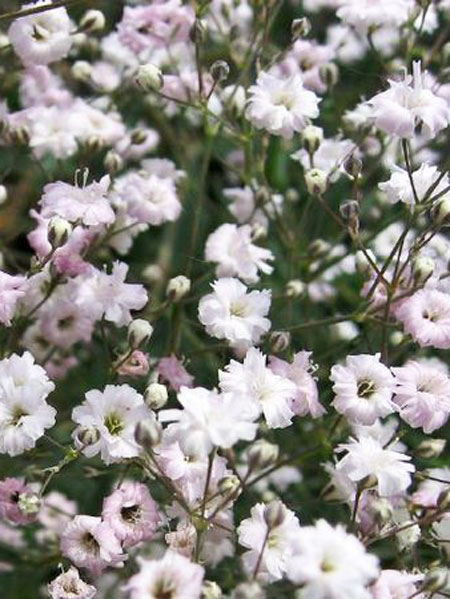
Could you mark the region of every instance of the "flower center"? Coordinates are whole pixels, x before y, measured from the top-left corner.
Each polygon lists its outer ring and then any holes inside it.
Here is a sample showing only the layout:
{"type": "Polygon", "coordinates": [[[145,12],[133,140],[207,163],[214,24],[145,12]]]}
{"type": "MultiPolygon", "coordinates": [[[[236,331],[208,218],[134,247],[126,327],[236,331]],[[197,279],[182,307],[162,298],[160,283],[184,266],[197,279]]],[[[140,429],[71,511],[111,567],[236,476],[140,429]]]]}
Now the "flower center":
{"type": "Polygon", "coordinates": [[[50,35],[48,30],[40,24],[37,23],[33,25],[33,30],[32,37],[37,41],[45,41],[49,39],[50,35]]]}
{"type": "Polygon", "coordinates": [[[84,547],[89,553],[96,554],[99,552],[99,545],[96,539],[95,538],[91,533],[87,532],[88,533],[85,533],[82,539],[82,543],[84,547]]]}
{"type": "Polygon", "coordinates": [[[245,304],[241,303],[238,301],[234,302],[230,305],[230,312],[232,316],[241,317],[241,318],[246,316],[247,314],[247,308],[245,304]]]}
{"type": "Polygon", "coordinates": [[[364,379],[358,382],[357,392],[359,397],[365,399],[369,399],[375,392],[375,386],[374,382],[368,379],[364,379]]]}
{"type": "Polygon", "coordinates": [[[329,560],[325,559],[324,559],[321,564],[321,568],[322,572],[327,573],[331,572],[336,569],[335,568],[335,567],[329,560]]]}
{"type": "Polygon", "coordinates": [[[173,599],[176,590],[172,582],[167,580],[161,580],[156,582],[155,588],[150,589],[150,595],[155,597],[155,599],[173,599]]]}
{"type": "Polygon", "coordinates": [[[105,417],[104,423],[106,427],[111,435],[119,435],[123,431],[124,427],[123,421],[119,415],[116,412],[112,412],[105,417]]]}
{"type": "Polygon", "coordinates": [[[58,321],[58,328],[62,330],[66,330],[70,328],[72,325],[74,321],[74,316],[71,315],[58,321]]]}
{"type": "Polygon", "coordinates": [[[128,523],[133,524],[137,523],[140,519],[141,515],[141,508],[137,505],[127,507],[123,507],[120,512],[122,519],[128,523]]]}
{"type": "Polygon", "coordinates": [[[426,309],[423,312],[423,318],[431,321],[432,322],[436,322],[438,319],[438,315],[426,309]]]}
{"type": "Polygon", "coordinates": [[[30,415],[20,406],[15,406],[12,412],[11,419],[11,423],[13,426],[17,426],[21,424],[21,418],[30,415]]]}
{"type": "Polygon", "coordinates": [[[275,106],[283,106],[288,109],[292,109],[295,103],[295,98],[293,94],[289,92],[283,91],[282,91],[274,98],[274,102],[273,102],[275,106]]]}

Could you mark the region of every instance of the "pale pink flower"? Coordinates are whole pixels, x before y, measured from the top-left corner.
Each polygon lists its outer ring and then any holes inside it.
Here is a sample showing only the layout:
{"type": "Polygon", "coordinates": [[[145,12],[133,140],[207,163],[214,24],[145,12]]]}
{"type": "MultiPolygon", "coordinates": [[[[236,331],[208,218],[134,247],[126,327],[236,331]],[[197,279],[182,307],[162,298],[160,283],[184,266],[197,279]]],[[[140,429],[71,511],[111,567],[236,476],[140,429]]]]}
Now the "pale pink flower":
{"type": "MultiPolygon", "coordinates": [[[[134,350],[133,352],[117,370],[118,374],[125,376],[137,377],[144,376],[148,373],[149,369],[149,363],[147,354],[139,350],[134,350]]],[[[119,361],[124,358],[119,357],[119,361]]]]}
{"type": "Polygon", "coordinates": [[[189,388],[193,387],[194,378],[185,368],[182,361],[177,358],[173,353],[172,355],[164,358],[161,358],[158,363],[157,368],[158,375],[169,384],[170,388],[178,392],[183,386],[189,388]]]}
{"type": "Polygon", "coordinates": [[[26,295],[27,287],[27,281],[26,277],[20,275],[12,276],[0,270],[0,321],[3,325],[10,326],[16,310],[17,305],[20,299],[26,295]]]}
{"type": "Polygon", "coordinates": [[[21,525],[27,524],[36,520],[36,513],[28,514],[21,510],[19,500],[20,496],[25,496],[31,492],[29,488],[22,479],[16,478],[7,478],[0,482],[0,518],[10,523],[21,525]]]}
{"type": "Polygon", "coordinates": [[[259,272],[270,274],[274,268],[268,264],[275,259],[270,250],[256,246],[252,241],[252,229],[250,225],[238,226],[234,224],[223,224],[208,236],[205,247],[205,260],[217,263],[216,277],[238,277],[248,284],[259,281],[259,272]]]}
{"type": "Polygon", "coordinates": [[[84,515],[77,515],[66,526],[61,535],[60,545],[62,554],[73,562],[77,567],[84,567],[97,577],[106,567],[122,567],[125,559],[120,542],[110,525],[102,521],[101,517],[96,517],[84,515]]]}
{"type": "Polygon", "coordinates": [[[189,559],[192,557],[197,541],[197,532],[194,526],[189,523],[182,522],[178,524],[176,530],[170,532],[165,535],[165,540],[171,550],[189,559]]]}
{"type": "Polygon", "coordinates": [[[37,536],[38,540],[42,543],[48,543],[49,539],[52,540],[60,535],[67,524],[77,513],[77,504],[58,491],[53,491],[46,495],[42,499],[41,506],[37,516],[38,522],[42,525],[43,530],[38,531],[37,536]]]}
{"type": "Polygon", "coordinates": [[[423,581],[425,575],[421,574],[412,574],[404,571],[392,570],[382,570],[376,582],[370,588],[373,599],[409,599],[412,595],[417,599],[423,599],[424,593],[417,593],[419,583],[423,581]]]}
{"type": "MultiPolygon", "coordinates": [[[[71,22],[65,7],[60,7],[33,15],[26,16],[15,19],[8,30],[8,37],[16,53],[25,65],[46,64],[59,60],[67,55],[72,45],[71,28],[71,22]]],[[[43,6],[51,4],[51,0],[40,0],[36,3],[23,5],[24,9],[39,5],[43,6]]]]}
{"type": "Polygon", "coordinates": [[[450,379],[446,374],[435,368],[412,361],[409,361],[405,366],[393,369],[396,384],[394,401],[400,407],[399,414],[412,428],[422,428],[424,432],[428,434],[444,425],[450,415],[450,379]]]}
{"type": "Polygon", "coordinates": [[[275,135],[279,135],[287,139],[291,139],[294,133],[302,130],[310,118],[315,118],[319,116],[319,110],[318,105],[320,101],[314,92],[305,89],[302,77],[298,74],[288,78],[280,78],[263,71],[259,74],[256,84],[250,87],[248,91],[250,96],[245,114],[247,119],[258,129],[265,129],[275,135]]]}
{"type": "Polygon", "coordinates": [[[124,590],[130,593],[130,599],[141,599],[146,595],[150,597],[166,596],[172,599],[200,599],[204,574],[204,570],[202,566],[191,562],[185,557],[168,549],[161,560],[146,560],[138,557],[140,568],[139,572],[132,577],[125,586],[124,590]]]}
{"type": "Polygon", "coordinates": [[[410,334],[414,340],[422,347],[432,347],[440,349],[450,349],[450,295],[434,289],[422,289],[415,292],[412,296],[405,299],[395,311],[395,316],[398,321],[402,322],[405,332],[410,334]]]}
{"type": "Polygon", "coordinates": [[[338,5],[337,16],[349,25],[354,27],[360,32],[364,34],[371,28],[375,29],[381,27],[391,26],[397,28],[407,22],[412,13],[413,3],[409,0],[378,0],[374,2],[370,0],[339,0],[333,3],[338,5]]]}
{"type": "Polygon", "coordinates": [[[417,490],[412,495],[411,499],[414,504],[429,508],[433,508],[437,506],[437,502],[441,493],[448,490],[450,483],[450,467],[443,467],[441,468],[433,468],[425,470],[425,474],[431,477],[422,481],[417,490]]]}
{"type": "Polygon", "coordinates": [[[150,540],[154,535],[157,527],[161,520],[156,504],[145,485],[137,482],[125,481],[103,501],[102,519],[114,530],[116,536],[122,543],[125,549],[131,547],[142,541],[150,540]]]}
{"type": "MultiPolygon", "coordinates": [[[[415,195],[417,195],[418,201],[422,201],[425,197],[427,191],[437,180],[441,175],[436,166],[424,163],[417,169],[412,172],[412,177],[416,194],[413,192],[409,176],[407,170],[401,168],[397,166],[393,167],[391,176],[389,180],[378,185],[379,189],[385,193],[389,202],[393,204],[400,201],[412,207],[415,203],[415,195]]],[[[438,194],[448,187],[449,183],[448,176],[444,176],[434,190],[433,195],[438,194]]]]}
{"type": "Polygon", "coordinates": [[[59,182],[47,184],[44,188],[44,193],[40,201],[42,208],[42,216],[46,217],[59,216],[71,222],[81,222],[87,226],[111,224],[115,218],[114,212],[111,207],[110,203],[106,196],[110,183],[110,179],[107,174],[98,182],[94,182],[83,187],[73,186],[63,182],[59,182]]]}
{"type": "Polygon", "coordinates": [[[72,566],[65,572],[63,572],[58,576],[48,585],[47,589],[51,599],[91,599],[96,595],[97,590],[94,586],[87,583],[82,580],[77,569],[72,566]]]}
{"type": "Polygon", "coordinates": [[[50,344],[66,349],[71,348],[75,343],[80,341],[89,342],[92,336],[94,325],[94,321],[86,309],[82,309],[69,299],[63,298],[55,298],[55,300],[47,303],[39,313],[40,333],[50,344]]]}
{"type": "Polygon", "coordinates": [[[304,351],[300,351],[295,354],[291,363],[274,356],[270,356],[269,367],[274,373],[290,380],[296,385],[297,389],[296,394],[293,400],[291,408],[297,416],[304,416],[309,413],[313,418],[317,418],[323,415],[326,411],[319,401],[317,382],[312,375],[313,367],[310,358],[312,352],[304,351]]]}
{"type": "Polygon", "coordinates": [[[394,379],[389,369],[380,362],[380,354],[372,355],[361,354],[347,357],[344,365],[334,365],[331,370],[330,378],[333,382],[333,389],[335,396],[332,405],[338,412],[346,416],[349,421],[358,424],[371,425],[379,418],[397,411],[396,406],[391,399],[394,387],[394,379]]]}

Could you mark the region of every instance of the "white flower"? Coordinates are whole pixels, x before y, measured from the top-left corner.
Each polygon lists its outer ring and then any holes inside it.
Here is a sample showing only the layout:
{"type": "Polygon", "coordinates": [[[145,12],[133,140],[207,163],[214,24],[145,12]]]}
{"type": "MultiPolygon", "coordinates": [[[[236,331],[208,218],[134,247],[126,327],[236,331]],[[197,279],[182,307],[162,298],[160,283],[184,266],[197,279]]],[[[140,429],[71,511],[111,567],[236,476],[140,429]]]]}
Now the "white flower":
{"type": "Polygon", "coordinates": [[[333,389],[335,396],[332,405],[339,413],[344,414],[349,421],[358,424],[371,425],[378,419],[398,410],[395,404],[391,399],[394,387],[394,378],[389,369],[380,362],[380,354],[372,355],[361,354],[347,357],[344,365],[334,365],[331,370],[330,379],[334,382],[333,389]]]}
{"type": "MultiPolygon", "coordinates": [[[[8,37],[16,53],[21,59],[25,65],[44,65],[59,60],[67,55],[72,44],[71,29],[71,22],[65,7],[50,9],[37,14],[18,18],[12,23],[8,31],[8,37]]],[[[32,7],[50,5],[52,0],[41,0],[36,3],[23,5],[24,9],[32,7]]]]}
{"type": "Polygon", "coordinates": [[[177,421],[166,429],[167,439],[178,442],[185,453],[206,458],[214,447],[230,448],[240,440],[250,441],[255,437],[257,425],[245,418],[241,405],[233,396],[222,394],[199,387],[195,388],[182,387],[178,395],[178,400],[184,408],[183,410],[175,409],[164,410],[158,414],[160,422],[177,421]]]}
{"type": "Polygon", "coordinates": [[[413,77],[406,75],[403,81],[398,82],[390,80],[390,89],[375,96],[368,102],[373,108],[373,116],[377,127],[386,133],[404,138],[412,138],[415,133],[416,126],[421,124],[425,136],[430,139],[434,137],[449,124],[449,109],[445,100],[435,95],[432,90],[424,87],[422,79],[421,66],[420,62],[413,62],[413,77]]]}
{"type": "Polygon", "coordinates": [[[283,428],[289,426],[295,413],[291,407],[297,393],[297,387],[291,380],[274,374],[266,364],[266,357],[257,348],[250,348],[247,352],[243,364],[233,360],[226,366],[225,371],[219,371],[220,387],[224,392],[234,394],[241,402],[242,410],[246,417],[257,418],[262,412],[269,428],[283,428]]]}
{"type": "MultiPolygon", "coordinates": [[[[314,155],[314,167],[329,176],[334,170],[336,174],[331,178],[334,179],[343,171],[337,169],[344,161],[355,149],[355,144],[351,140],[336,138],[330,138],[323,140],[314,155]]],[[[308,152],[303,148],[290,155],[292,159],[301,163],[304,169],[307,170],[311,168],[310,160],[308,152]]]]}
{"type": "Polygon", "coordinates": [[[134,434],[137,423],[144,420],[152,415],[151,411],[145,404],[142,396],[128,385],[107,385],[103,392],[94,389],[86,393],[86,400],[82,405],[74,408],[71,419],[79,425],[73,434],[77,448],[83,452],[88,458],[100,453],[103,461],[107,464],[124,459],[138,456],[140,449],[134,438],[134,434]],[[78,434],[83,428],[94,429],[98,430],[98,441],[85,447],[78,438],[78,434]]]}
{"type": "MultiPolygon", "coordinates": [[[[408,172],[400,167],[394,166],[389,180],[378,185],[379,189],[385,193],[389,202],[393,204],[400,201],[411,206],[415,205],[415,198],[408,172]]],[[[428,190],[439,177],[440,179],[440,173],[436,166],[423,163],[417,170],[413,171],[412,176],[417,197],[419,201],[423,200],[428,190]]],[[[433,191],[432,195],[438,194],[449,186],[448,176],[446,174],[433,191]]]]}
{"type": "Polygon", "coordinates": [[[33,362],[34,358],[28,351],[21,356],[14,354],[0,362],[0,453],[7,453],[11,456],[16,456],[34,447],[36,442],[44,433],[45,429],[50,428],[54,425],[55,421],[56,410],[47,404],[45,399],[55,388],[54,384],[49,380],[44,369],[33,362]]]}
{"type": "Polygon", "coordinates": [[[372,0],[339,0],[337,13],[337,16],[349,25],[353,26],[360,32],[365,34],[369,28],[374,28],[385,26],[392,26],[397,28],[406,22],[411,15],[415,3],[410,0],[378,0],[375,2],[372,0]]]}
{"type": "Polygon", "coordinates": [[[213,293],[203,296],[199,303],[198,316],[200,321],[205,327],[208,334],[217,338],[228,340],[233,347],[246,348],[258,343],[262,336],[270,329],[270,322],[266,317],[269,311],[271,298],[271,292],[267,290],[249,292],[246,286],[237,279],[229,278],[222,278],[212,284],[213,293]]]}
{"type": "Polygon", "coordinates": [[[205,260],[218,263],[216,271],[217,277],[240,277],[246,284],[259,281],[258,270],[269,275],[274,268],[267,263],[274,260],[274,256],[270,250],[258,247],[252,243],[252,229],[250,225],[238,226],[234,224],[223,224],[207,237],[205,249],[205,260]]]}
{"type": "Polygon", "coordinates": [[[339,445],[337,451],[347,450],[347,454],[338,462],[336,469],[354,482],[358,482],[369,477],[374,477],[377,482],[377,489],[380,496],[387,497],[404,493],[411,483],[411,473],[415,471],[414,465],[409,463],[411,457],[400,452],[385,448],[372,437],[367,436],[357,440],[351,439],[350,443],[339,445]]]}
{"type": "Polygon", "coordinates": [[[81,579],[78,570],[72,566],[65,572],[63,572],[53,580],[48,586],[48,592],[52,599],[92,599],[98,590],[93,586],[88,584],[81,579]]]}
{"type": "Polygon", "coordinates": [[[242,521],[238,529],[239,543],[250,550],[243,554],[243,560],[245,571],[252,576],[259,559],[258,578],[270,583],[281,579],[286,571],[287,560],[292,554],[292,539],[300,530],[299,522],[293,511],[286,508],[283,504],[279,502],[281,524],[270,528],[268,533],[268,525],[266,521],[265,514],[267,507],[264,503],[259,503],[251,508],[251,517],[242,521]]]}
{"type": "Polygon", "coordinates": [[[302,130],[308,123],[308,119],[319,117],[318,105],[320,101],[314,92],[304,89],[302,75],[296,74],[288,78],[279,78],[263,71],[258,76],[257,83],[249,88],[250,97],[245,114],[247,119],[251,121],[254,126],[260,129],[265,129],[275,135],[279,135],[287,139],[292,139],[294,132],[302,130]]]}
{"type": "Polygon", "coordinates": [[[343,526],[339,525],[334,527],[324,520],[320,520],[313,526],[301,527],[293,540],[293,555],[288,561],[288,578],[297,585],[302,585],[302,598],[307,599],[370,599],[370,594],[366,588],[378,576],[378,561],[376,556],[366,553],[364,546],[356,537],[346,532],[343,526]]]}
{"type": "Polygon", "coordinates": [[[171,599],[200,599],[204,574],[204,570],[202,566],[193,563],[185,557],[172,551],[168,550],[161,560],[146,560],[138,558],[140,569],[127,583],[124,589],[130,593],[130,599],[143,599],[143,597],[167,597],[171,599]]]}

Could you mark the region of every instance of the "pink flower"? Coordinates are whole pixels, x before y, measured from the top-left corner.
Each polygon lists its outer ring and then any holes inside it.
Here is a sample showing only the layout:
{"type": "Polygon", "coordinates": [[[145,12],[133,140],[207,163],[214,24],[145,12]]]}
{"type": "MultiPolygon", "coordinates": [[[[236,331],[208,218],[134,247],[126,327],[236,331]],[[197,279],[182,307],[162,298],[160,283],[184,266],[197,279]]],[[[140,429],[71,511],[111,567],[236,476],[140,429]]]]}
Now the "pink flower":
{"type": "Polygon", "coordinates": [[[0,481],[0,518],[14,524],[28,524],[36,519],[36,513],[30,514],[23,512],[20,508],[19,500],[20,496],[29,494],[30,490],[22,480],[17,478],[7,478],[3,481],[0,481]]]}
{"type": "Polygon", "coordinates": [[[16,276],[10,275],[0,270],[0,322],[7,326],[11,326],[11,320],[14,316],[18,301],[25,296],[27,287],[26,278],[19,275],[16,276]]]}
{"type": "Polygon", "coordinates": [[[416,342],[422,347],[432,347],[440,349],[450,349],[450,295],[434,289],[421,289],[402,302],[395,313],[396,319],[403,323],[405,332],[409,333],[416,342]]]}
{"type": "Polygon", "coordinates": [[[149,369],[149,365],[148,358],[147,354],[139,350],[135,350],[127,360],[119,367],[118,372],[120,375],[136,377],[143,376],[147,374],[149,369]]]}
{"type": "Polygon", "coordinates": [[[169,384],[170,388],[177,392],[181,389],[182,386],[192,388],[193,386],[194,378],[185,368],[181,360],[179,360],[173,353],[171,356],[163,358],[158,362],[157,370],[160,377],[169,384]]]}
{"type": "Polygon", "coordinates": [[[382,570],[378,579],[370,588],[373,599],[408,599],[413,596],[417,599],[422,599],[425,595],[417,592],[418,583],[424,579],[424,574],[413,574],[406,572],[395,570],[382,570]]]}
{"type": "Polygon", "coordinates": [[[424,432],[428,434],[444,425],[450,415],[450,378],[438,369],[411,361],[404,366],[393,369],[396,380],[396,385],[394,401],[400,408],[400,416],[413,428],[422,428],[424,432]]]}
{"type": "Polygon", "coordinates": [[[121,544],[114,531],[108,523],[102,522],[102,518],[83,515],[77,515],[66,526],[61,536],[60,546],[62,554],[68,558],[78,567],[84,567],[91,571],[93,575],[99,575],[107,567],[122,567],[125,556],[122,552],[121,544]]]}
{"type": "Polygon", "coordinates": [[[297,391],[292,403],[291,408],[296,415],[303,416],[310,414],[313,418],[317,418],[323,415],[326,411],[319,401],[317,384],[312,375],[312,367],[310,359],[311,352],[305,351],[300,351],[295,354],[291,363],[288,362],[274,356],[270,356],[269,368],[276,374],[290,380],[295,383],[297,387],[297,391]]]}
{"type": "Polygon", "coordinates": [[[48,586],[48,592],[51,598],[52,599],[92,599],[98,590],[93,586],[86,583],[80,578],[78,570],[71,566],[68,571],[63,572],[52,581],[48,586]]]}
{"type": "Polygon", "coordinates": [[[157,527],[161,520],[156,504],[145,485],[134,482],[124,482],[110,495],[104,501],[102,515],[103,520],[111,526],[116,536],[122,543],[125,548],[131,547],[142,541],[150,540],[154,535],[157,527]]]}

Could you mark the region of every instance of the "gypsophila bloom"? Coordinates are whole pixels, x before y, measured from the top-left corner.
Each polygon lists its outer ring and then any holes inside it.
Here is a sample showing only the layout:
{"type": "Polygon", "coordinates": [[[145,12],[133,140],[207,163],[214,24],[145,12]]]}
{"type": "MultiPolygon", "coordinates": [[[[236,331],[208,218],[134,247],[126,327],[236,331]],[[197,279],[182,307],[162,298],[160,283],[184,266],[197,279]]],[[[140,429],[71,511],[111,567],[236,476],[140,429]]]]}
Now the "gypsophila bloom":
{"type": "Polygon", "coordinates": [[[404,80],[399,82],[390,80],[390,87],[387,91],[379,93],[369,101],[373,109],[373,116],[377,127],[386,133],[403,138],[413,138],[417,124],[422,124],[423,134],[428,138],[433,138],[443,129],[448,126],[450,115],[446,100],[434,94],[432,90],[425,87],[422,75],[420,62],[413,62],[413,76],[405,75],[404,80]]]}
{"type": "Polygon", "coordinates": [[[266,521],[265,514],[267,507],[264,503],[259,503],[251,508],[251,517],[242,521],[238,527],[239,544],[249,549],[242,556],[245,571],[252,576],[259,559],[258,579],[271,583],[281,579],[285,573],[288,560],[292,554],[292,539],[300,530],[299,522],[294,512],[288,509],[280,502],[280,524],[271,527],[268,534],[268,525],[266,521]]]}
{"type": "Polygon", "coordinates": [[[28,524],[36,519],[36,513],[27,513],[21,509],[19,497],[29,495],[31,492],[30,488],[20,479],[16,478],[7,478],[0,482],[0,518],[12,524],[19,525],[28,524]]]}
{"type": "Polygon", "coordinates": [[[107,567],[122,567],[125,556],[122,551],[121,545],[112,528],[100,518],[86,515],[77,515],[67,525],[62,533],[60,543],[61,553],[73,562],[77,567],[87,568],[94,575],[98,575],[107,567]]]}
{"type": "Polygon", "coordinates": [[[296,584],[303,586],[302,593],[305,599],[369,599],[370,595],[366,590],[367,586],[376,579],[378,572],[378,561],[376,556],[366,553],[364,546],[356,537],[346,532],[343,526],[339,525],[334,527],[324,520],[320,520],[313,526],[302,527],[293,539],[293,556],[288,560],[287,569],[287,577],[296,584]]]}
{"type": "Polygon", "coordinates": [[[425,474],[430,477],[421,482],[417,490],[412,496],[412,500],[414,504],[426,507],[436,507],[441,492],[446,491],[450,484],[450,468],[446,467],[441,468],[433,468],[425,470],[425,474]]]}
{"type": "Polygon", "coordinates": [[[415,204],[417,195],[418,201],[422,201],[425,197],[428,190],[439,178],[440,181],[433,191],[433,195],[440,193],[448,187],[448,176],[440,177],[440,173],[436,166],[431,165],[424,163],[418,169],[412,172],[415,194],[413,191],[407,170],[394,165],[390,179],[386,182],[380,183],[378,186],[386,195],[389,202],[394,203],[400,201],[411,206],[415,204]]]}
{"type": "Polygon", "coordinates": [[[361,437],[357,440],[353,439],[348,443],[339,445],[337,451],[347,451],[346,455],[338,462],[336,469],[355,483],[372,476],[376,481],[378,494],[383,497],[387,497],[404,493],[411,483],[411,475],[415,470],[414,465],[410,463],[411,457],[403,453],[385,447],[378,441],[372,437],[361,437]]]}
{"type": "Polygon", "coordinates": [[[249,225],[237,226],[233,224],[223,224],[207,238],[205,249],[205,260],[217,263],[216,277],[238,277],[248,284],[259,281],[259,272],[270,274],[274,268],[267,263],[274,260],[274,256],[270,250],[256,246],[252,242],[252,230],[249,225]]]}
{"type": "Polygon", "coordinates": [[[135,440],[134,433],[137,423],[151,417],[152,412],[145,404],[142,396],[129,386],[130,385],[107,385],[103,392],[96,390],[92,390],[86,393],[84,404],[73,409],[72,416],[73,421],[79,425],[72,434],[76,445],[88,458],[100,453],[103,461],[107,464],[127,458],[138,457],[140,449],[135,440]],[[78,432],[85,427],[94,429],[98,431],[98,441],[85,447],[78,437],[78,432]]]}
{"type": "Polygon", "coordinates": [[[204,570],[202,566],[191,562],[185,557],[168,549],[161,560],[146,560],[138,557],[140,568],[139,572],[130,579],[123,589],[130,594],[130,599],[140,599],[144,596],[153,597],[166,597],[172,599],[200,599],[204,574],[204,570]]]}
{"type": "Polygon", "coordinates": [[[160,359],[157,366],[157,370],[160,377],[169,384],[170,388],[178,392],[183,386],[189,388],[193,386],[194,377],[186,370],[183,364],[175,355],[171,355],[171,356],[160,359]]]}
{"type": "Polygon", "coordinates": [[[82,580],[77,569],[72,566],[65,572],[63,572],[58,576],[48,585],[47,589],[51,599],[91,599],[97,594],[97,589],[92,585],[88,584],[82,580]]]}
{"type": "Polygon", "coordinates": [[[363,355],[348,356],[344,365],[334,365],[331,370],[330,378],[333,382],[333,389],[335,397],[332,403],[333,407],[351,422],[357,424],[372,425],[379,417],[383,417],[397,410],[396,405],[391,401],[394,385],[394,379],[389,369],[380,362],[380,354],[373,355],[363,355]]]}
{"type": "MultiPolygon", "coordinates": [[[[25,65],[45,65],[65,57],[68,53],[72,45],[71,28],[71,22],[65,8],[60,7],[37,14],[18,18],[14,20],[8,30],[8,37],[16,53],[21,59],[25,65]]],[[[23,9],[39,6],[45,6],[51,4],[51,0],[40,0],[36,3],[23,5],[23,9]]]]}
{"type": "Polygon", "coordinates": [[[0,361],[0,453],[7,453],[11,456],[16,456],[34,447],[36,442],[44,433],[46,428],[51,428],[55,422],[56,410],[45,402],[46,398],[53,390],[55,386],[48,378],[44,369],[36,364],[33,357],[28,351],[21,356],[14,354],[10,357],[0,361]]]}
{"type": "Polygon", "coordinates": [[[8,274],[0,270],[0,323],[7,326],[11,326],[11,320],[14,316],[18,302],[26,294],[27,286],[26,278],[20,275],[14,276],[8,274]]]}
{"type": "Polygon", "coordinates": [[[413,595],[418,599],[422,599],[425,595],[417,592],[419,583],[423,582],[424,574],[412,574],[407,572],[395,570],[382,570],[379,577],[376,582],[372,585],[370,589],[373,599],[408,599],[413,595]]]}
{"type": "Polygon", "coordinates": [[[261,337],[270,329],[270,322],[266,317],[269,311],[272,293],[268,290],[259,291],[255,290],[249,292],[246,286],[237,279],[229,278],[222,278],[212,284],[213,293],[203,296],[199,303],[198,314],[200,322],[205,326],[208,334],[215,337],[229,341],[232,346],[244,349],[260,342],[261,337]]]}
{"type": "Polygon", "coordinates": [[[304,89],[302,75],[296,74],[288,78],[280,78],[265,72],[260,72],[256,84],[249,88],[249,99],[245,114],[247,119],[251,121],[253,125],[259,129],[265,129],[275,135],[279,135],[287,139],[291,139],[294,133],[302,130],[307,125],[307,119],[319,117],[318,105],[320,101],[314,92],[304,89]]]}
{"type": "Polygon", "coordinates": [[[269,428],[283,428],[290,425],[295,414],[292,408],[297,391],[296,385],[290,380],[274,373],[266,364],[266,357],[257,348],[249,348],[242,364],[232,359],[223,372],[219,371],[220,387],[222,391],[236,396],[241,402],[241,408],[248,418],[256,419],[259,415],[263,414],[269,428]]]}
{"type": "Polygon", "coordinates": [[[405,332],[409,333],[413,339],[422,347],[433,347],[441,349],[446,349],[450,348],[450,295],[434,289],[421,289],[403,301],[399,307],[395,310],[395,316],[403,325],[405,332]]]}
{"type": "Polygon", "coordinates": [[[145,485],[140,483],[125,481],[110,495],[103,502],[102,518],[113,530],[116,536],[122,543],[124,548],[129,548],[142,541],[150,540],[154,535],[161,518],[158,512],[156,504],[145,485]]]}
{"type": "Polygon", "coordinates": [[[411,14],[413,5],[410,0],[378,0],[375,3],[370,0],[338,0],[338,5],[337,16],[346,23],[354,27],[359,31],[364,34],[371,28],[376,28],[382,26],[389,26],[398,27],[406,22],[411,14]]]}
{"type": "Polygon", "coordinates": [[[450,378],[444,373],[432,367],[410,361],[405,366],[393,369],[396,384],[394,401],[400,408],[399,414],[409,425],[415,428],[422,428],[424,432],[428,434],[444,425],[450,414],[450,378]]]}

